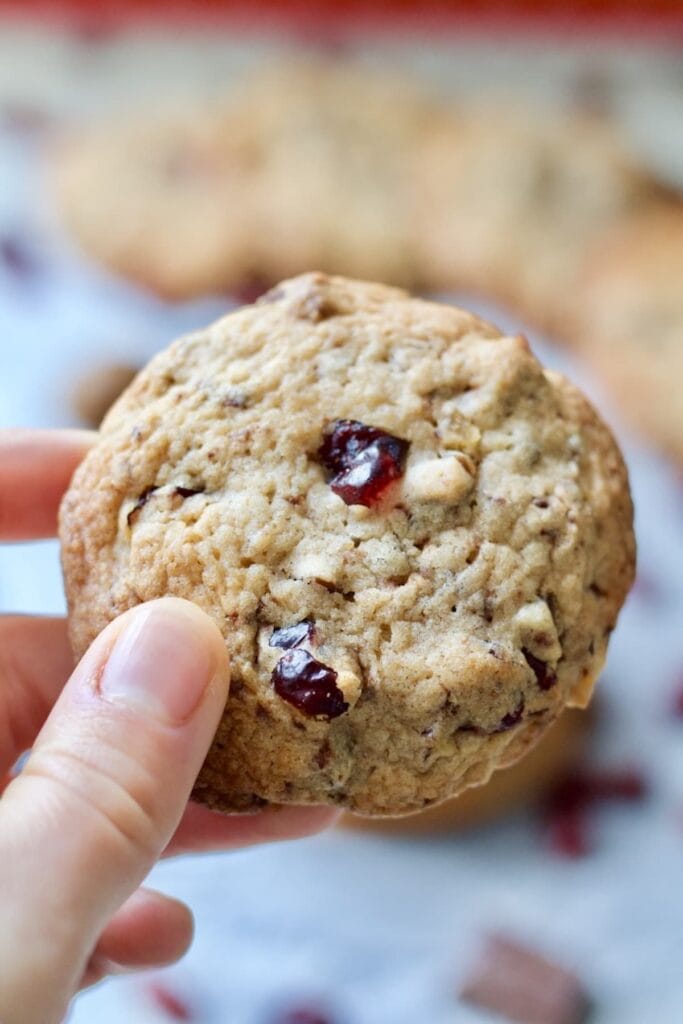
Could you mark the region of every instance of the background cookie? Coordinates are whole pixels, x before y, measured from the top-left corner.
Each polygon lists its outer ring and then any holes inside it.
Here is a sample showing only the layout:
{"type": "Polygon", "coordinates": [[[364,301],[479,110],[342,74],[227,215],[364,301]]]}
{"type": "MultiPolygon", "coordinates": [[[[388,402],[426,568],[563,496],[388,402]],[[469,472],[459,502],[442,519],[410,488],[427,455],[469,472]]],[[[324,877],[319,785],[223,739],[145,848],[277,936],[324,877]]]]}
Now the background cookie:
{"type": "Polygon", "coordinates": [[[433,133],[416,155],[417,167],[414,177],[420,188],[418,251],[425,278],[443,290],[468,288],[510,303],[539,326],[554,327],[561,323],[581,265],[592,241],[613,224],[649,202],[656,188],[624,150],[607,124],[582,116],[518,109],[503,98],[499,103],[454,112],[453,124],[433,133]]]}
{"type": "Polygon", "coordinates": [[[214,103],[173,113],[153,110],[75,134],[56,156],[57,197],[66,223],[87,252],[109,267],[166,296],[177,298],[233,290],[253,278],[270,282],[312,268],[400,283],[412,283],[417,275],[409,211],[411,165],[407,157],[445,113],[402,76],[373,73],[354,66],[309,62],[283,64],[252,73],[214,103]]]}
{"type": "Polygon", "coordinates": [[[526,752],[566,704],[586,704],[633,572],[632,512],[624,466],[611,436],[584,398],[562,378],[541,369],[522,337],[502,337],[496,329],[459,310],[412,299],[398,289],[306,274],[269,292],[261,301],[175,343],[144,370],[104,420],[100,442],[79,469],[62,508],[61,537],[73,643],[79,654],[113,616],[142,600],[169,593],[193,599],[217,620],[232,655],[233,681],[228,707],[196,787],[197,798],[227,811],[264,802],[331,802],[373,815],[405,813],[453,795],[526,752]]]}
{"type": "Polygon", "coordinates": [[[608,385],[626,418],[678,461],[683,464],[683,397],[680,386],[683,367],[683,205],[661,207],[616,229],[595,248],[585,266],[572,317],[567,319],[564,329],[608,385]]]}
{"type": "Polygon", "coordinates": [[[254,213],[250,200],[250,184],[254,157],[251,132],[237,114],[219,103],[209,107],[133,115],[94,126],[84,134],[75,132],[57,150],[55,160],[55,185],[64,222],[84,249],[104,265],[167,297],[176,298],[222,290],[249,277],[253,270],[254,213]]]}

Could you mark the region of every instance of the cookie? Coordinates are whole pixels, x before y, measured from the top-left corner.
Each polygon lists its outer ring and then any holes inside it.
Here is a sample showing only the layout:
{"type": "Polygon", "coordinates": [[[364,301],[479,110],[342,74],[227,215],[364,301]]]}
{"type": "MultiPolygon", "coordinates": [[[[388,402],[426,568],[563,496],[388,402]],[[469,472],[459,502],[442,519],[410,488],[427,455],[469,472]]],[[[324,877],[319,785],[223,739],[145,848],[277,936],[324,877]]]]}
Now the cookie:
{"type": "Polygon", "coordinates": [[[167,114],[152,112],[84,131],[62,147],[56,162],[57,195],[65,223],[90,255],[122,274],[166,296],[180,298],[212,292],[232,292],[254,277],[271,282],[313,268],[399,283],[413,282],[415,257],[407,210],[411,168],[406,158],[443,115],[439,107],[405,79],[352,66],[312,62],[289,63],[253,72],[224,97],[200,109],[167,114]]]}
{"type": "Polygon", "coordinates": [[[454,112],[452,125],[434,132],[416,155],[415,179],[420,190],[417,248],[424,276],[442,290],[469,289],[509,303],[537,326],[553,329],[561,321],[580,266],[592,241],[613,224],[649,202],[656,188],[624,150],[608,125],[585,116],[536,112],[501,103],[454,112]]]}
{"type": "Polygon", "coordinates": [[[171,299],[219,291],[248,277],[252,271],[252,241],[255,223],[248,192],[253,158],[249,131],[242,130],[238,120],[217,104],[207,109],[181,109],[147,115],[143,113],[110,121],[64,139],[55,154],[54,185],[63,221],[84,250],[99,262],[143,286],[171,299]]]}
{"type": "Polygon", "coordinates": [[[548,729],[527,755],[502,771],[495,772],[486,784],[467,789],[455,798],[441,803],[414,814],[393,818],[371,817],[349,814],[343,815],[341,823],[344,827],[395,835],[429,835],[477,827],[539,802],[578,760],[587,739],[592,721],[592,706],[586,710],[566,709],[548,729]]]}
{"type": "Polygon", "coordinates": [[[683,208],[680,204],[661,207],[618,228],[594,249],[586,263],[573,306],[573,316],[566,320],[564,326],[567,336],[595,368],[610,390],[625,417],[679,463],[683,465],[683,399],[680,388],[683,359],[683,208]]]}
{"type": "Polygon", "coordinates": [[[223,811],[243,810],[265,803],[334,803],[365,814],[405,814],[459,793],[525,753],[566,705],[586,705],[634,570],[632,511],[625,466],[607,428],[580,393],[561,377],[542,368],[522,337],[505,337],[489,324],[452,307],[421,301],[385,286],[311,274],[283,283],[256,303],[176,342],[143,370],[103,421],[99,442],[80,466],[62,505],[60,527],[72,642],[79,656],[112,617],[138,603],[168,593],[192,599],[216,620],[232,658],[232,685],[226,711],[196,786],[196,798],[223,811]]]}

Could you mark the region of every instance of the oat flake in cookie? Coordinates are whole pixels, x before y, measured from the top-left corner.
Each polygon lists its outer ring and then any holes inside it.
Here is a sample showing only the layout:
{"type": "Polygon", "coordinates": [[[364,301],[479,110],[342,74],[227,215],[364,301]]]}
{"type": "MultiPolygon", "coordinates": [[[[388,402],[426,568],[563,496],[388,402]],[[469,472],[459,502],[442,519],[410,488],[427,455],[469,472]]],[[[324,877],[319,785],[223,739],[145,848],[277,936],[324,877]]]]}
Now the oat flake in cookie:
{"type": "Polygon", "coordinates": [[[232,686],[224,717],[195,788],[196,798],[224,811],[249,809],[264,802],[333,803],[367,814],[404,814],[455,794],[526,752],[565,705],[585,705],[604,659],[608,639],[633,575],[632,511],[625,468],[612,436],[582,395],[559,376],[542,369],[522,337],[508,337],[464,311],[415,299],[388,287],[310,274],[283,283],[254,304],[178,341],[152,361],[106,416],[98,443],[78,470],[61,509],[61,537],[73,643],[79,656],[111,618],[139,602],[170,593],[193,600],[219,622],[232,658],[232,686]]]}

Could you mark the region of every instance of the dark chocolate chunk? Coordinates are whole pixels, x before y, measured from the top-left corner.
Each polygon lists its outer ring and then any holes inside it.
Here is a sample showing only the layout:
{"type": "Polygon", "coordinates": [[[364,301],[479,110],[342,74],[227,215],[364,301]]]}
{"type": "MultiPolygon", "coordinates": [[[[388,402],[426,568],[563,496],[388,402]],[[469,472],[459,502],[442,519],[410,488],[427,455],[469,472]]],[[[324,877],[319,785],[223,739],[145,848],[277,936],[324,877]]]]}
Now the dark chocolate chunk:
{"type": "Polygon", "coordinates": [[[463,1000],[483,1009],[500,1014],[503,1018],[523,1024],[584,1024],[590,1012],[590,1002],[582,985],[577,977],[565,968],[511,939],[498,935],[488,936],[481,955],[461,987],[460,995],[463,1000]]]}

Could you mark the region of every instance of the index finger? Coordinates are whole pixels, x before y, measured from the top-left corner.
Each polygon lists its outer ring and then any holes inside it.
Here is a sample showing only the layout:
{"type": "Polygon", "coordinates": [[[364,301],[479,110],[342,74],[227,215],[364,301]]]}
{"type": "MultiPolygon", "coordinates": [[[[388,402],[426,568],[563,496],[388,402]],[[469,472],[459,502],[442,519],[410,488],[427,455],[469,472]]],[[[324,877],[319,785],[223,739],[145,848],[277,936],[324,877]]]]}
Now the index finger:
{"type": "Polygon", "coordinates": [[[0,429],[0,541],[24,540],[56,536],[59,504],[75,469],[97,437],[96,433],[82,430],[56,430],[0,429]]]}

